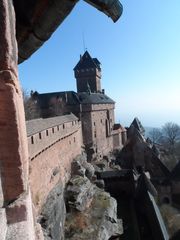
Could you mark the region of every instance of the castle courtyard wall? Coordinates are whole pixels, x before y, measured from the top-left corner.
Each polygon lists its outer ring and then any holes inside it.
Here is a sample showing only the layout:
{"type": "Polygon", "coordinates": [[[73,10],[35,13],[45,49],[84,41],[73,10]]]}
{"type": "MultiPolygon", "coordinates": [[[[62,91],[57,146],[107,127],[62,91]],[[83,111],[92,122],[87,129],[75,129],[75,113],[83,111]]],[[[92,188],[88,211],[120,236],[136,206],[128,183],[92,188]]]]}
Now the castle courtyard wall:
{"type": "Polygon", "coordinates": [[[113,140],[112,133],[114,121],[114,104],[95,104],[91,105],[83,106],[83,115],[82,119],[83,125],[83,136],[84,144],[93,146],[98,157],[103,157],[103,155],[107,155],[109,152],[113,150],[113,140]],[[84,123],[84,121],[86,123],[86,127],[84,123]]]}
{"type": "Polygon", "coordinates": [[[71,164],[73,160],[77,155],[81,154],[82,140],[81,122],[75,120],[73,121],[67,122],[45,129],[42,131],[28,137],[28,143],[30,155],[30,176],[29,174],[32,197],[32,200],[36,210],[36,215],[40,211],[43,204],[44,204],[49,193],[56,185],[57,183],[61,183],[63,187],[68,180],[70,176],[71,170],[71,164]]]}

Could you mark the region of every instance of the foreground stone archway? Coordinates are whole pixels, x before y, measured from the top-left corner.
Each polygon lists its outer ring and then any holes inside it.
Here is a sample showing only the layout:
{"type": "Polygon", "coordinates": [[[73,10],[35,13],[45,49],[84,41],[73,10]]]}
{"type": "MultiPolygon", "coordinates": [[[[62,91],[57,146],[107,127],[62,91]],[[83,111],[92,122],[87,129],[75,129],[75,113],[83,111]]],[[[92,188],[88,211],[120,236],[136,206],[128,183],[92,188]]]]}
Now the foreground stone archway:
{"type": "Polygon", "coordinates": [[[2,239],[5,239],[5,236],[10,238],[16,228],[17,230],[17,235],[12,239],[34,239],[33,221],[30,192],[28,185],[28,153],[26,133],[24,112],[22,96],[20,85],[18,80],[17,61],[17,47],[15,29],[15,15],[12,0],[2,0],[0,3],[0,48],[1,46],[0,55],[0,133],[0,163],[2,194],[0,207],[3,211],[3,220],[4,226],[1,234],[2,239]]]}

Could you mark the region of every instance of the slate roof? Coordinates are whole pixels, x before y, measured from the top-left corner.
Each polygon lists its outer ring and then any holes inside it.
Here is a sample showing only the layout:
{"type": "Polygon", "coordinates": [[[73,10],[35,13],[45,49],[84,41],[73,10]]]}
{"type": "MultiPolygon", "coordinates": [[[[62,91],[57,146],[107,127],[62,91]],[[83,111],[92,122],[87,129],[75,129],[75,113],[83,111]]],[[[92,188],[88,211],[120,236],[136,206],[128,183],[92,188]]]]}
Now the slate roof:
{"type": "Polygon", "coordinates": [[[86,51],[83,56],[82,56],[77,64],[74,68],[75,72],[77,70],[86,69],[95,68],[100,69],[100,63],[98,59],[96,58],[92,58],[90,55],[88,51],[86,51]]]}
{"type": "Polygon", "coordinates": [[[37,99],[40,106],[40,108],[46,108],[49,104],[51,99],[54,98],[62,98],[63,101],[70,105],[75,105],[79,103],[79,100],[77,94],[73,91],[66,91],[62,92],[56,92],[48,93],[36,94],[35,98],[37,99]]]}
{"type": "Polygon", "coordinates": [[[115,104],[115,102],[110,98],[106,95],[101,93],[92,93],[90,94],[85,92],[81,92],[76,94],[78,95],[78,96],[81,103],[82,104],[115,104]]]}
{"type": "Polygon", "coordinates": [[[130,124],[132,125],[142,134],[144,134],[145,130],[138,118],[136,118],[138,117],[134,118],[133,122],[130,124]]]}
{"type": "Polygon", "coordinates": [[[55,126],[60,125],[64,123],[71,122],[79,119],[72,113],[68,115],[59,116],[50,118],[41,119],[43,118],[37,119],[35,119],[27,121],[26,122],[27,136],[30,136],[47,129],[55,126]]]}
{"type": "Polygon", "coordinates": [[[49,104],[50,100],[54,97],[58,99],[58,98],[62,98],[64,102],[65,102],[69,105],[84,104],[115,104],[115,102],[110,98],[106,95],[102,93],[89,93],[85,92],[77,93],[73,91],[69,91],[65,92],[54,92],[50,93],[36,94],[35,98],[37,99],[40,106],[40,108],[46,108],[49,104]]]}
{"type": "Polygon", "coordinates": [[[113,129],[114,130],[122,129],[121,130],[121,131],[125,131],[126,132],[127,131],[126,128],[125,128],[120,124],[114,124],[113,129]]]}

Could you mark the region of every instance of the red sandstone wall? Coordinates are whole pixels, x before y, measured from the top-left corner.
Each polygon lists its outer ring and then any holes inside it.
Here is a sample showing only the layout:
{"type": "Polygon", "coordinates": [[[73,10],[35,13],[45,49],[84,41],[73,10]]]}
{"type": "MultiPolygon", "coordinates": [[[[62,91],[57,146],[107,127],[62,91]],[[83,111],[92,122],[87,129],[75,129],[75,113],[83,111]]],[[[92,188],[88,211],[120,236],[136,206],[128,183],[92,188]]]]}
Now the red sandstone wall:
{"type": "Polygon", "coordinates": [[[100,105],[94,105],[93,107],[94,111],[91,113],[91,117],[92,133],[93,133],[92,138],[93,142],[97,145],[97,153],[102,157],[103,155],[107,155],[109,152],[113,150],[113,138],[111,134],[114,123],[114,106],[111,104],[106,104],[100,105]],[[108,125],[108,137],[107,134],[107,123],[108,125]],[[107,117],[107,112],[108,110],[109,120],[107,117]]]}
{"type": "Polygon", "coordinates": [[[72,160],[79,154],[81,154],[82,139],[81,124],[76,121],[76,125],[71,122],[65,124],[65,128],[63,130],[63,125],[59,126],[59,131],[57,127],[54,127],[54,134],[51,127],[49,130],[49,136],[46,136],[46,131],[43,131],[41,135],[41,139],[39,139],[39,134],[34,135],[34,143],[31,142],[31,137],[28,138],[30,155],[32,159],[30,163],[30,182],[33,202],[37,211],[41,209],[41,207],[45,200],[48,194],[56,184],[60,181],[64,184],[66,183],[70,175],[70,169],[72,160]]]}

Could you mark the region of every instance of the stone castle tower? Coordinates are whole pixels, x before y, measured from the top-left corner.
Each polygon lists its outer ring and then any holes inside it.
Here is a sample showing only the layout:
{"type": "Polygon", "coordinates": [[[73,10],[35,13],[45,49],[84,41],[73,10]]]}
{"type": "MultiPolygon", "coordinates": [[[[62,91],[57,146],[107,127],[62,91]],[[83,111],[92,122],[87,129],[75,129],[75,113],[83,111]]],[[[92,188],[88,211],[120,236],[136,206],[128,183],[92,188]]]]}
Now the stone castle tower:
{"type": "Polygon", "coordinates": [[[82,57],[81,55],[80,58],[80,59],[74,69],[74,73],[76,80],[77,90],[78,94],[80,92],[85,92],[100,93],[101,91],[101,72],[100,63],[97,58],[92,58],[88,52],[87,50],[82,57]]]}

